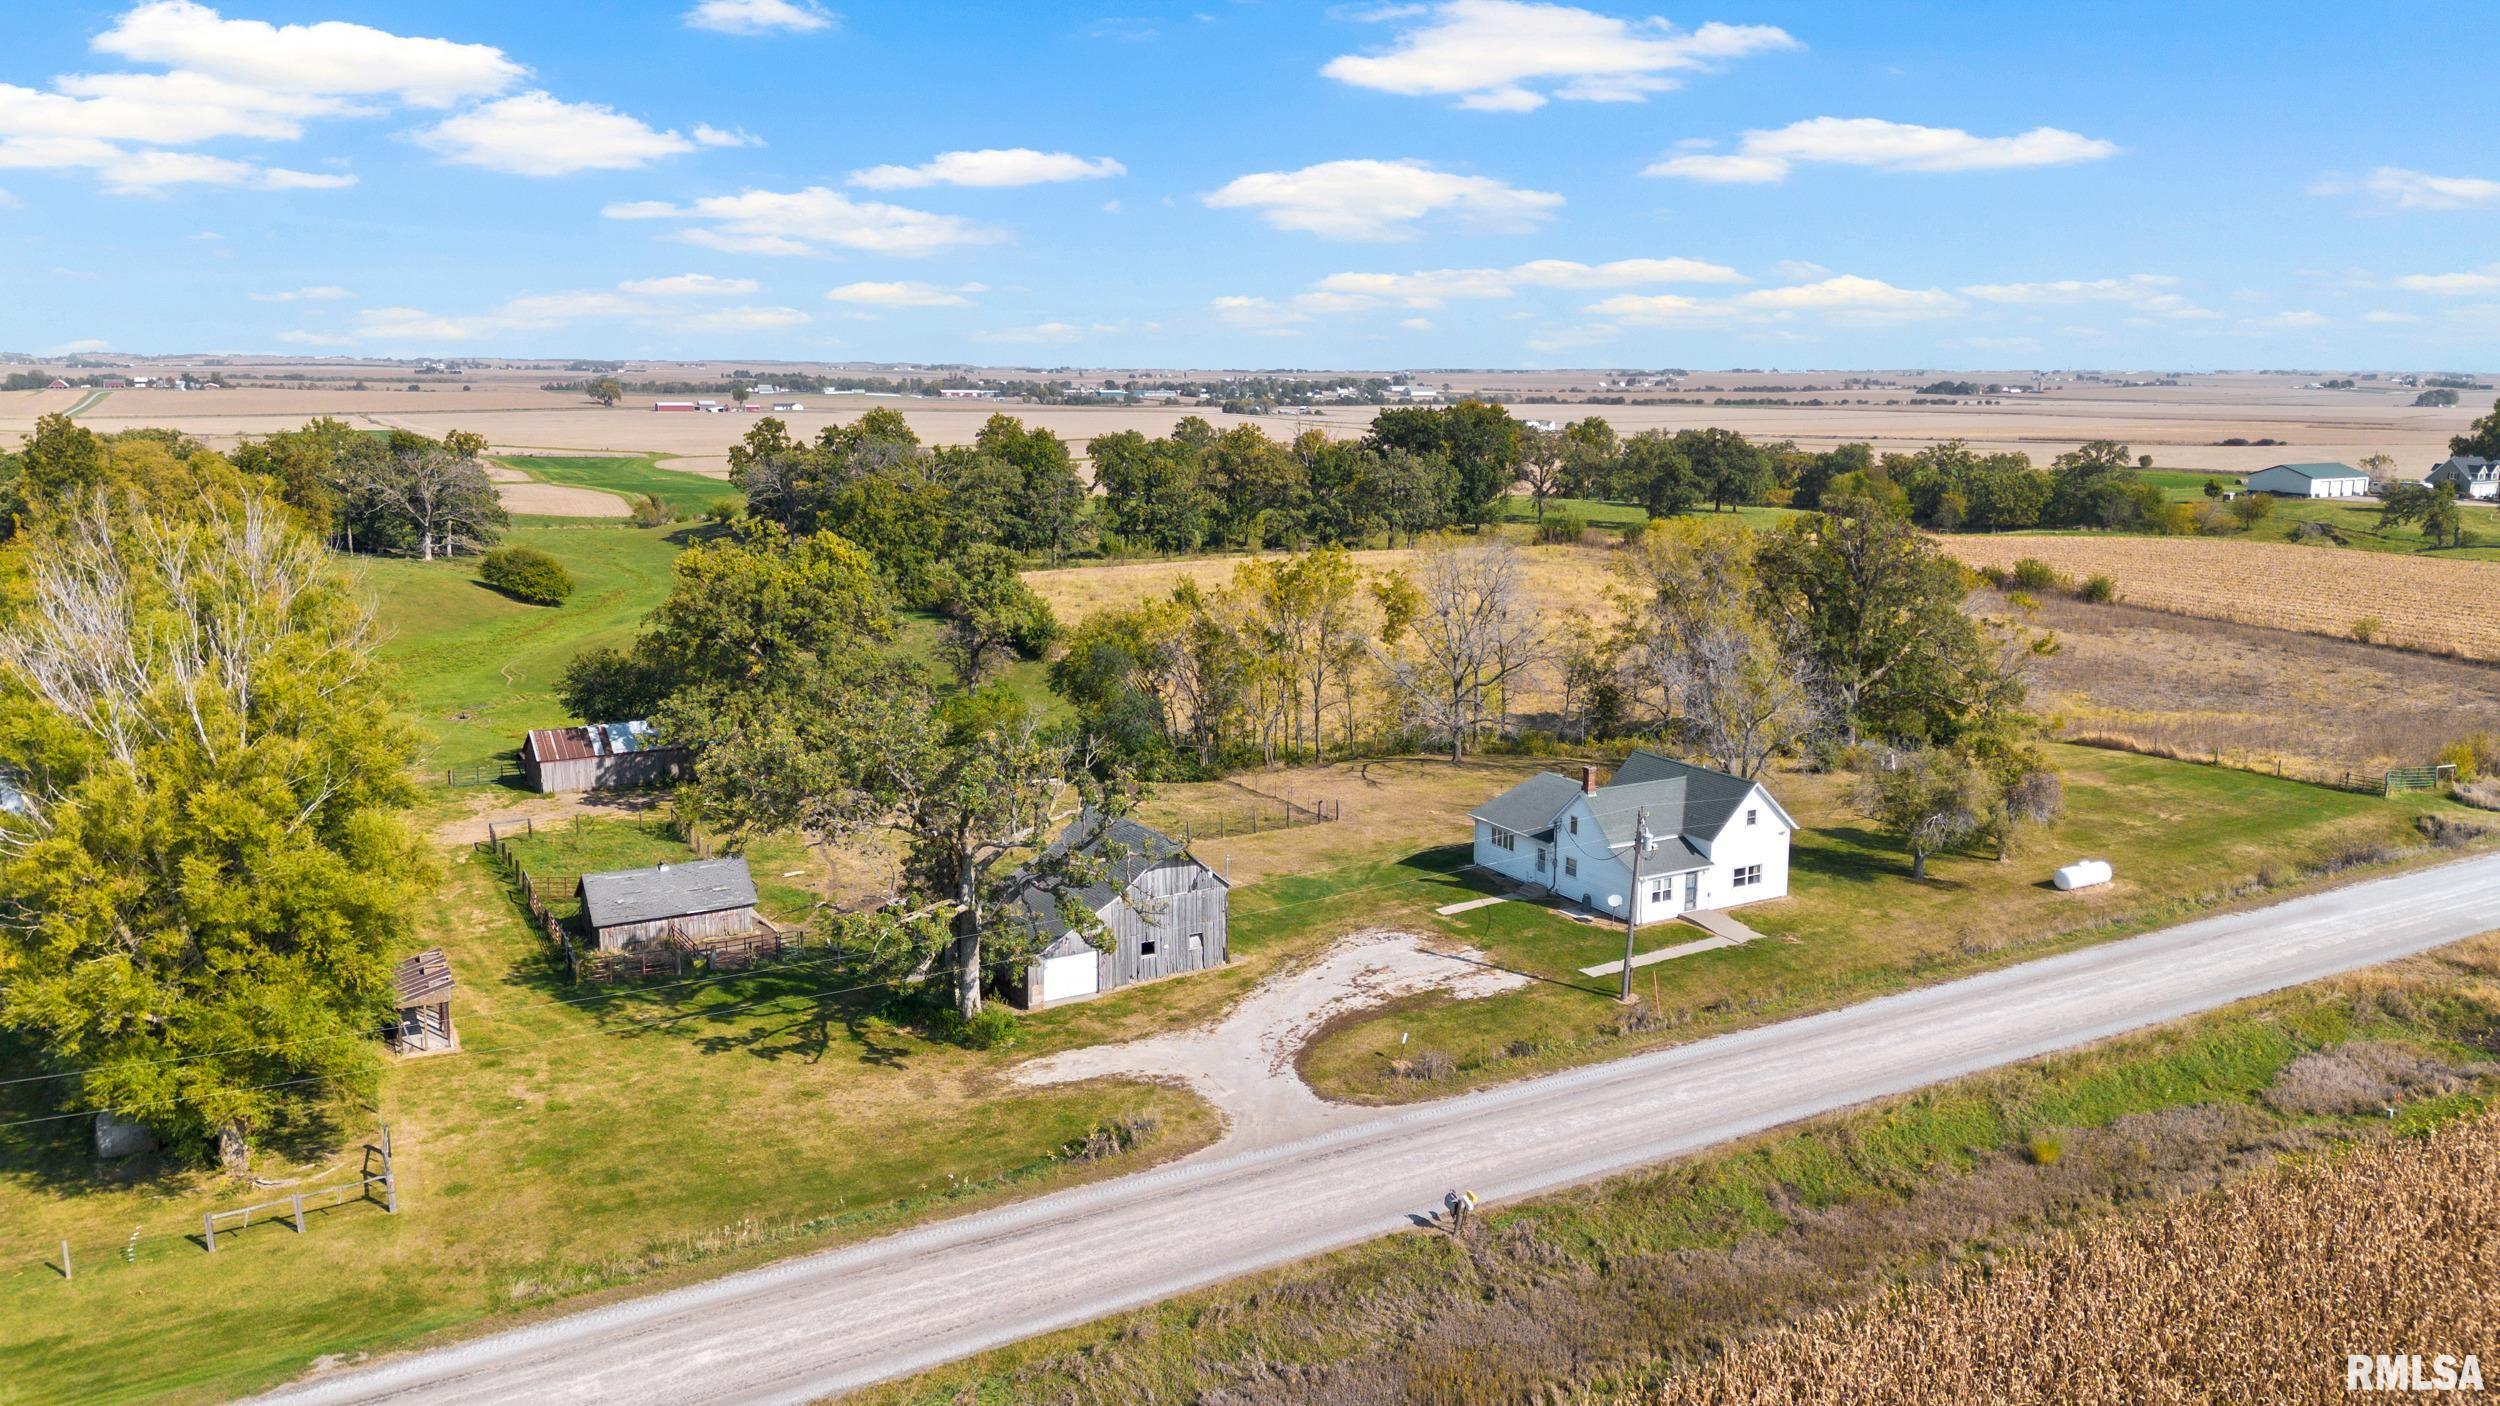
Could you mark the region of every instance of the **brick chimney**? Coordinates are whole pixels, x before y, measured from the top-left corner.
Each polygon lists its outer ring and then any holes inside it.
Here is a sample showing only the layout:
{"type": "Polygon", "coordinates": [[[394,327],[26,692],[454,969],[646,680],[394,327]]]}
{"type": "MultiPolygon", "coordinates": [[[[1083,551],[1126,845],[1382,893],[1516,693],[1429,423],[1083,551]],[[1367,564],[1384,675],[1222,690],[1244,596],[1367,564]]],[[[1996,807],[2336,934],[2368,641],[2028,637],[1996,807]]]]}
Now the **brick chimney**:
{"type": "Polygon", "coordinates": [[[1598,776],[1598,768],[1594,765],[1584,765],[1582,769],[1582,788],[1584,793],[1593,794],[1599,789],[1598,776]]]}

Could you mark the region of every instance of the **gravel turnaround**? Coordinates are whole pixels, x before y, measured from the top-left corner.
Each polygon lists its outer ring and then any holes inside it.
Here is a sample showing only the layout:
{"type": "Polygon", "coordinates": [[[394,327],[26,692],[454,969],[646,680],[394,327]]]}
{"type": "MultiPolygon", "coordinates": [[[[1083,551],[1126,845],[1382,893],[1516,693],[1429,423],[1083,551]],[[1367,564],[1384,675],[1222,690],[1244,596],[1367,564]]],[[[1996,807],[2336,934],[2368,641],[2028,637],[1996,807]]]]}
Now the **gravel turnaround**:
{"type": "Polygon", "coordinates": [[[2212,1009],[2248,997],[2417,953],[2500,926],[2500,856],[2485,856],[2229,914],[1835,1010],[1403,1110],[1230,1156],[1179,1163],[463,1343],[312,1378],[264,1399],[292,1403],[801,1403],[1419,1224],[1457,1187],[1501,1202],[1644,1166],[1786,1123],[2212,1009]]]}

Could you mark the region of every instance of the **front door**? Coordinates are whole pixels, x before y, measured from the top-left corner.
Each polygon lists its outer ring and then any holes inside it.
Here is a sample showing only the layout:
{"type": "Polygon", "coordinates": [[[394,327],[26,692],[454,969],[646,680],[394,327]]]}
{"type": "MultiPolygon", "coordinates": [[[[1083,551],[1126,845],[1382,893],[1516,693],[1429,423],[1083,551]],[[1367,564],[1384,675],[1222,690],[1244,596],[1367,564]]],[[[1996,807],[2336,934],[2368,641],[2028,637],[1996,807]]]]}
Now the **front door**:
{"type": "Polygon", "coordinates": [[[1689,912],[1696,909],[1698,901],[1698,889],[1699,871],[1692,871],[1685,875],[1683,902],[1680,911],[1689,912]]]}

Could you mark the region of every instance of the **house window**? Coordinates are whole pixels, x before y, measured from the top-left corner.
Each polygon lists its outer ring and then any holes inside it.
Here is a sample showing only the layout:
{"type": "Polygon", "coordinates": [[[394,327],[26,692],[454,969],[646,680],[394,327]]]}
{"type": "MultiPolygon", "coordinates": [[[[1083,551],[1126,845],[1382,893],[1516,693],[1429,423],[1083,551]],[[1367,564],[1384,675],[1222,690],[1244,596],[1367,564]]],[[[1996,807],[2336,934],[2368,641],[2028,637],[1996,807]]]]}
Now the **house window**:
{"type": "Polygon", "coordinates": [[[1140,940],[1138,947],[1139,956],[1143,958],[1155,956],[1159,947],[1156,939],[1147,938],[1140,940]]]}
{"type": "Polygon", "coordinates": [[[1544,846],[1539,846],[1537,851],[1536,864],[1537,871],[1542,872],[1550,866],[1550,854],[1548,848],[1544,846]]]}
{"type": "Polygon", "coordinates": [[[1566,857],[1564,864],[1565,868],[1564,872],[1568,876],[1577,876],[1578,872],[1576,857],[1566,857]]]}
{"type": "Polygon", "coordinates": [[[1508,851],[1515,851],[1517,836],[1509,832],[1496,828],[1491,830],[1491,841],[1495,847],[1508,851]]]}
{"type": "Polygon", "coordinates": [[[1571,816],[1568,821],[1568,829],[1570,834],[1575,835],[1579,834],[1578,816],[1571,816]]]}
{"type": "Polygon", "coordinates": [[[1750,827],[1758,824],[1758,809],[1753,808],[1749,808],[1746,813],[1746,825],[1750,827]]]}
{"type": "Polygon", "coordinates": [[[1760,884],[1763,879],[1763,867],[1758,864],[1740,867],[1736,870],[1733,880],[1734,887],[1746,887],[1760,884]]]}

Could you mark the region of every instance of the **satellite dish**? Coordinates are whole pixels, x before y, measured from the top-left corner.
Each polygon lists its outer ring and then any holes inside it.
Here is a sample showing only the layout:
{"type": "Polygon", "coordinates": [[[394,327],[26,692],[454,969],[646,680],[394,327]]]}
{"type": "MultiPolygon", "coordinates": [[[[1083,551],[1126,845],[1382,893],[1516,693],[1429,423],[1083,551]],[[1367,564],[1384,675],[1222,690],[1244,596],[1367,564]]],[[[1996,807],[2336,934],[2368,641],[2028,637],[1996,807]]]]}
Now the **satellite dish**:
{"type": "Polygon", "coordinates": [[[1607,906],[1612,907],[1621,907],[1624,901],[1622,896],[1618,894],[1609,894],[1606,899],[1607,906]]]}

